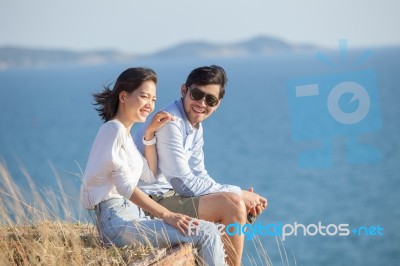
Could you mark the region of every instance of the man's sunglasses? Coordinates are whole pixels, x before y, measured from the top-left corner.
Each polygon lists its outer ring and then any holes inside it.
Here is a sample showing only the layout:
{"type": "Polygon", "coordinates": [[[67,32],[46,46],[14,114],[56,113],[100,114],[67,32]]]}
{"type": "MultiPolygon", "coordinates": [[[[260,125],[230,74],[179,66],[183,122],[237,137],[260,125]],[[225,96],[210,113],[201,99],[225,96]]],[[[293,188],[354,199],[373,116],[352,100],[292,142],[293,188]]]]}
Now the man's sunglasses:
{"type": "Polygon", "coordinates": [[[219,99],[213,95],[209,94],[206,93],[197,88],[188,88],[188,89],[190,93],[190,98],[193,100],[198,101],[204,98],[205,96],[205,101],[208,106],[213,107],[217,105],[219,101],[219,99]]]}

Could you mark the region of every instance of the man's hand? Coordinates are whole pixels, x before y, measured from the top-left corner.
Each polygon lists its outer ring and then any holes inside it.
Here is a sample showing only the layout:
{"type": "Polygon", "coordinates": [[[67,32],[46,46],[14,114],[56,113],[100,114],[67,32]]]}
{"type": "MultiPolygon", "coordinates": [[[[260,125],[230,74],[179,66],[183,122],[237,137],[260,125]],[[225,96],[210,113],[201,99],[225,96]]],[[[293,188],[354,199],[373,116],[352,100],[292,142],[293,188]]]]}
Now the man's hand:
{"type": "Polygon", "coordinates": [[[267,199],[255,193],[254,192],[253,188],[251,187],[248,191],[244,190],[242,190],[242,194],[241,194],[246,206],[247,211],[253,216],[257,216],[261,214],[263,210],[267,207],[267,199]]]}

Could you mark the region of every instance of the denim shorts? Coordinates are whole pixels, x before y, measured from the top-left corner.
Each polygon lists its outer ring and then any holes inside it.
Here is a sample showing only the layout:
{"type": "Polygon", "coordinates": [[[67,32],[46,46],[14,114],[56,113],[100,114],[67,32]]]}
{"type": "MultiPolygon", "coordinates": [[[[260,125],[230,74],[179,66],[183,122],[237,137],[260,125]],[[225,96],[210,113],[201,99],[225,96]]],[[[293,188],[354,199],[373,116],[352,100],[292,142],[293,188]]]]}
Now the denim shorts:
{"type": "Polygon", "coordinates": [[[143,210],[128,200],[123,198],[113,198],[99,203],[95,208],[98,230],[102,239],[103,243],[107,246],[114,244],[118,246],[134,245],[141,242],[135,240],[140,239],[140,235],[136,235],[132,240],[128,242],[124,241],[123,237],[126,230],[130,228],[133,229],[139,229],[140,227],[139,221],[144,220],[149,220],[150,218],[144,214],[143,210]]]}
{"type": "Polygon", "coordinates": [[[192,243],[197,250],[199,258],[208,265],[225,265],[223,245],[220,235],[207,232],[200,230],[199,234],[195,235],[185,236],[172,226],[159,219],[152,220],[144,214],[143,210],[128,200],[123,198],[113,198],[99,203],[95,208],[98,229],[103,242],[107,246],[113,245],[120,246],[130,246],[134,247],[138,245],[152,246],[156,248],[165,248],[177,245],[181,243],[192,243]]]}

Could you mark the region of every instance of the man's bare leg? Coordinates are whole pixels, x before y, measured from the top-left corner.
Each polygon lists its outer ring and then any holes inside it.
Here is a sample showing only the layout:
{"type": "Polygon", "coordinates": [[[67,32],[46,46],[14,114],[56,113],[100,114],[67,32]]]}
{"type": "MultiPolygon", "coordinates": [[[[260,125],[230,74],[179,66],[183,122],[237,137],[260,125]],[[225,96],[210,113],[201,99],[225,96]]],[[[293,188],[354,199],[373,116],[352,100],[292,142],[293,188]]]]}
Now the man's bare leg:
{"type": "MultiPolygon", "coordinates": [[[[218,222],[226,226],[229,224],[237,222],[242,225],[246,223],[247,215],[246,206],[242,198],[238,194],[226,192],[222,192],[218,193],[201,196],[200,197],[198,209],[199,218],[207,221],[218,222]]],[[[244,243],[244,235],[236,234],[232,236],[224,235],[223,239],[225,244],[225,249],[228,256],[228,265],[240,265],[241,261],[244,243]]]]}

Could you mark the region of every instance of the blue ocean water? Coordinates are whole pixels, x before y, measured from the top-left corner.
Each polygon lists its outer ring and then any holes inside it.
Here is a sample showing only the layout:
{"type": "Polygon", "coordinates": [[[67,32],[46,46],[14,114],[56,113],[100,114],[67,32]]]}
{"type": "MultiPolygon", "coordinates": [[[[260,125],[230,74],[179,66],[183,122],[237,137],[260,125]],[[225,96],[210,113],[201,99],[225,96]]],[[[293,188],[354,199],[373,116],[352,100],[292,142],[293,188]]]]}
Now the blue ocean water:
{"type": "MultiPolygon", "coordinates": [[[[153,68],[159,75],[157,108],[161,108],[180,96],[180,87],[191,69],[203,65],[218,64],[224,67],[229,77],[226,96],[216,113],[204,123],[206,165],[210,175],[220,182],[238,185],[245,189],[251,187],[269,199],[269,207],[257,220],[262,224],[319,224],[349,224],[349,228],[380,226],[383,230],[383,235],[316,236],[291,236],[281,243],[271,236],[259,236],[259,244],[247,240],[244,257],[244,265],[265,265],[259,254],[266,251],[274,265],[397,265],[400,260],[400,233],[397,228],[400,217],[400,118],[399,92],[400,76],[400,48],[382,48],[373,50],[372,56],[363,62],[358,64],[364,50],[349,51],[345,62],[338,51],[327,52],[326,56],[332,60],[333,64],[328,64],[316,59],[315,54],[279,54],[261,57],[171,60],[146,60],[123,64],[86,67],[66,66],[38,69],[14,69],[0,72],[0,157],[7,166],[14,180],[24,188],[26,181],[19,167],[25,166],[36,184],[58,192],[55,177],[50,165],[54,166],[61,178],[66,192],[72,196],[72,200],[78,207],[77,197],[80,184],[79,174],[84,167],[93,140],[101,123],[92,105],[91,93],[101,90],[102,86],[113,82],[120,72],[130,66],[145,66],[153,68]],[[380,152],[380,159],[373,162],[352,164],[347,161],[347,136],[338,135],[330,138],[332,155],[330,159],[331,166],[322,168],[317,165],[305,168],[298,164],[303,153],[323,146],[320,139],[298,140],[292,127],[296,114],[312,110],[317,114],[325,112],[325,102],[314,109],[308,106],[305,110],[292,108],[288,81],[299,78],[328,76],[341,77],[343,73],[371,70],[376,74],[376,85],[379,107],[380,128],[356,134],[359,142],[369,144],[380,152]]],[[[324,127],[320,120],[314,120],[317,127],[324,127]]]]}

